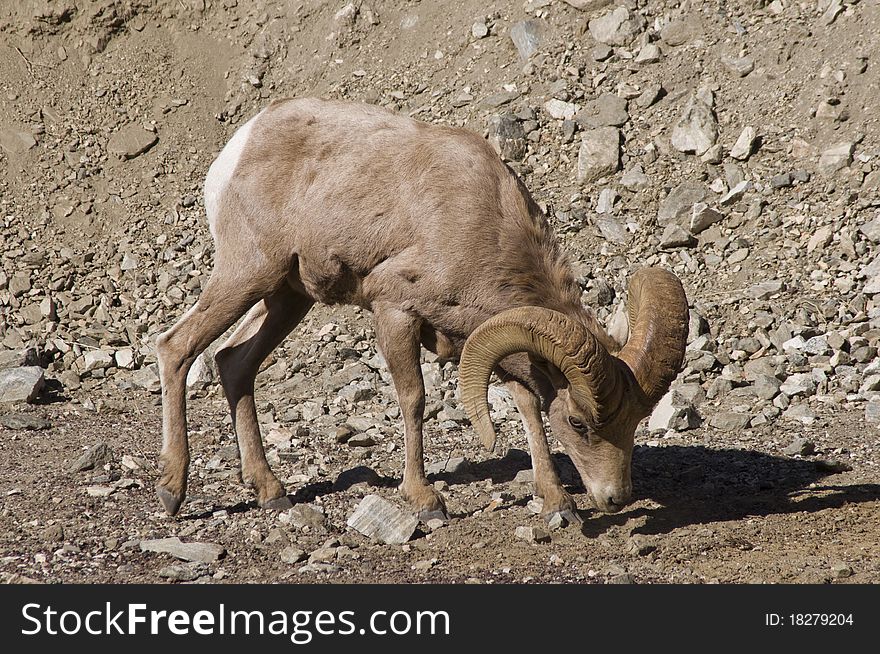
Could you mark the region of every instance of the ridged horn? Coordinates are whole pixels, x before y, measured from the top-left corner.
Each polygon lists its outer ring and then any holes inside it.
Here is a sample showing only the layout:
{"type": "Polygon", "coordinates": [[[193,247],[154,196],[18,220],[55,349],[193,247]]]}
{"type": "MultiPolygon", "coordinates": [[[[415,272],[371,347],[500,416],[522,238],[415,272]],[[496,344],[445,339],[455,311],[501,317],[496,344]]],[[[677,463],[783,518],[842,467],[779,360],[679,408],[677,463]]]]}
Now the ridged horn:
{"type": "Polygon", "coordinates": [[[568,380],[573,399],[586,411],[593,422],[600,423],[606,415],[615,413],[623,397],[622,374],[619,365],[594,335],[578,322],[559,312],[539,307],[522,307],[505,311],[491,318],[479,326],[466,341],[461,355],[460,376],[462,400],[473,425],[487,450],[494,449],[495,431],[490,418],[487,394],[490,377],[496,365],[507,356],[518,353],[531,353],[553,364],[568,380]]]}
{"type": "Polygon", "coordinates": [[[630,329],[629,339],[617,356],[630,368],[652,407],[661,399],[680,370],[682,365],[687,342],[689,316],[688,303],[682,284],[674,274],[662,268],[654,267],[640,269],[631,278],[628,289],[628,310],[630,329]]]}
{"type": "Polygon", "coordinates": [[[568,381],[572,399],[586,412],[592,425],[601,425],[617,414],[623,401],[632,402],[634,411],[644,418],[666,392],[682,365],[688,328],[688,309],[686,296],[678,278],[662,268],[646,268],[637,272],[630,281],[628,306],[630,338],[617,357],[612,356],[592,333],[579,322],[561,313],[541,307],[524,307],[507,310],[482,323],[466,341],[461,355],[460,376],[462,400],[473,425],[486,449],[493,450],[496,436],[490,417],[487,396],[489,381],[494,368],[507,356],[525,352],[540,357],[558,368],[568,381]]]}

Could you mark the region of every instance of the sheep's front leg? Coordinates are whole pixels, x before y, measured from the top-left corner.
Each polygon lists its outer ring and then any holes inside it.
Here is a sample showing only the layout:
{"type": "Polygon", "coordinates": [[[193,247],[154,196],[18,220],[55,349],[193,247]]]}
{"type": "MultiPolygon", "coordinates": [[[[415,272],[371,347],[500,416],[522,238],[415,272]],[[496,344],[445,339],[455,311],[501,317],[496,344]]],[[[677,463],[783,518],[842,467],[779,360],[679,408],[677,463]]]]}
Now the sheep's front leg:
{"type": "Polygon", "coordinates": [[[378,345],[387,363],[397,393],[404,424],[405,450],[405,469],[400,489],[403,496],[418,512],[421,519],[426,520],[436,517],[447,519],[445,504],[442,497],[428,482],[425,475],[423,455],[423,419],[425,404],[425,390],[420,364],[420,319],[397,308],[385,305],[374,307],[376,318],[376,329],[378,345]]]}
{"type": "Polygon", "coordinates": [[[540,401],[533,393],[520,383],[511,381],[507,383],[519,412],[527,435],[533,467],[535,487],[535,494],[543,499],[542,516],[549,521],[558,512],[569,522],[581,522],[574,500],[563,488],[553,462],[542,420],[540,401]]]}

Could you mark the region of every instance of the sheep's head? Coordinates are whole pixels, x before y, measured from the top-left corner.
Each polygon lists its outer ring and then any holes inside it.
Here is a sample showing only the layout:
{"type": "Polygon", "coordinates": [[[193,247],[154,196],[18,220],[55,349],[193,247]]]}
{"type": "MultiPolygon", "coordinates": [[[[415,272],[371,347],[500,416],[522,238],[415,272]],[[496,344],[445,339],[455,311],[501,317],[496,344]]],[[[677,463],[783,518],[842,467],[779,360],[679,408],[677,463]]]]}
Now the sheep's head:
{"type": "Polygon", "coordinates": [[[688,305],[681,283],[674,275],[660,268],[646,268],[637,272],[630,281],[628,306],[630,339],[617,356],[611,355],[591,332],[579,322],[561,313],[538,307],[523,307],[502,312],[484,323],[470,335],[462,353],[460,373],[463,401],[473,424],[484,444],[490,450],[494,447],[495,433],[489,414],[487,392],[491,372],[503,358],[516,353],[527,353],[536,360],[546,362],[549,376],[557,392],[550,406],[550,422],[553,432],[564,446],[599,508],[607,512],[616,512],[625,506],[631,496],[631,460],[635,429],[640,421],[648,416],[680,370],[685,349],[688,324],[688,305]]]}

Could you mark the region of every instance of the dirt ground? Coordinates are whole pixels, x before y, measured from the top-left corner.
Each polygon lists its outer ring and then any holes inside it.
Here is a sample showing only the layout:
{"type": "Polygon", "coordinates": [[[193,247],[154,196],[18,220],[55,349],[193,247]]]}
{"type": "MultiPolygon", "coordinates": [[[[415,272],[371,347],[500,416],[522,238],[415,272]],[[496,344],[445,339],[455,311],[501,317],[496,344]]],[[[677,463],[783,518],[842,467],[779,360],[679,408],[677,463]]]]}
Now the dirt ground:
{"type": "Polygon", "coordinates": [[[874,107],[880,90],[880,10],[874,1],[728,2],[625,0],[619,5],[646,18],[633,35],[609,47],[589,26],[615,4],[552,1],[498,2],[226,0],[0,1],[0,351],[34,351],[47,383],[35,402],[0,405],[0,580],[11,583],[352,583],[879,583],[880,579],[879,369],[880,319],[870,265],[880,250],[880,132],[874,107]],[[457,125],[490,136],[493,115],[509,115],[524,126],[523,150],[509,162],[539,201],[574,262],[585,300],[607,324],[621,305],[629,275],[640,265],[666,265],[681,277],[692,306],[691,348],[677,385],[688,389],[694,424],[638,429],[633,460],[634,502],[616,515],[598,513],[559,444],[552,444],[563,481],[577,502],[584,523],[552,531],[534,511],[527,441],[508,397],[494,402],[500,439],[494,455],[485,454],[457,402],[457,371],[427,356],[426,461],[453,519],[433,530],[423,523],[403,546],[377,543],[345,525],[361,498],[375,493],[406,509],[396,487],[402,475],[403,443],[393,389],[377,355],[369,314],[349,307],[317,306],[266,363],[258,380],[257,401],[270,463],[296,506],[311,508],[297,517],[261,510],[237,476],[237,451],[225,400],[209,363],[188,393],[191,464],[188,498],[178,518],[166,517],[154,493],[162,425],[154,340],[194,303],[211,268],[213,253],[200,193],[207,168],[236,127],[275,97],[308,95],[372,102],[429,122],[457,125]],[[621,128],[620,170],[590,182],[577,178],[580,137],[600,122],[554,119],[544,103],[552,98],[586,107],[610,96],[628,99],[621,128]],[[682,183],[700,184],[725,218],[681,247],[667,238],[663,204],[682,183]],[[689,97],[700,88],[712,90],[721,151],[717,160],[677,151],[670,136],[689,97]],[[141,548],[145,540],[171,537],[222,546],[219,557],[189,563],[141,548]],[[509,34],[524,19],[537,23],[538,51],[524,58],[509,34]],[[772,400],[752,393],[758,368],[784,384],[772,400]],[[597,213],[602,189],[614,189],[613,212],[621,237],[597,213]],[[745,158],[729,156],[745,125],[759,134],[745,158]],[[74,472],[76,460],[103,442],[96,465],[74,472]],[[782,346],[796,337],[826,339],[818,350],[782,346]],[[830,171],[827,151],[847,144],[845,164],[830,171]],[[741,179],[753,182],[744,196],[719,202],[741,179]],[[547,532],[535,543],[515,536],[522,525],[547,532]],[[339,428],[346,424],[362,438],[340,444],[339,428]],[[756,284],[781,280],[773,292],[752,292],[756,284]],[[113,138],[131,128],[136,145],[113,138]]]}

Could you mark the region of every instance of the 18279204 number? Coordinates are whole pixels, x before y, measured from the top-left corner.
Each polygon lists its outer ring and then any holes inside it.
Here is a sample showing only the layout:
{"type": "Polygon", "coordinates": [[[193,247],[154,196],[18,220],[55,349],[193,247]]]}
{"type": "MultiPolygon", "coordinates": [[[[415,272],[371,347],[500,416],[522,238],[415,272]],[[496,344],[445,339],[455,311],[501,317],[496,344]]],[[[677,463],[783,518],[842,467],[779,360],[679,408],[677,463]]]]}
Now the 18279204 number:
{"type": "Polygon", "coordinates": [[[789,615],[789,624],[792,626],[853,626],[853,618],[852,614],[801,613],[793,613],[789,615]]]}

